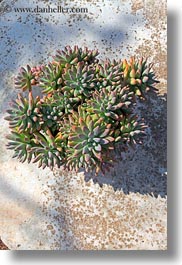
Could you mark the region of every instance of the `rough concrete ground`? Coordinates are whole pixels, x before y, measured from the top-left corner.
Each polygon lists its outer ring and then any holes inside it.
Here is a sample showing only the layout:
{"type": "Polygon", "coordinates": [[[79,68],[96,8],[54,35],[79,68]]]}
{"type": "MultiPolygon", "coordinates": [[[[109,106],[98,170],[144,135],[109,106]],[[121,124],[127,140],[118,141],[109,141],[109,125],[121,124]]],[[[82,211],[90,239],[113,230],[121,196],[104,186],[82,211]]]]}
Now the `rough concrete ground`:
{"type": "MultiPolygon", "coordinates": [[[[166,81],[167,77],[166,50],[166,1],[148,0],[118,0],[114,1],[88,0],[78,0],[73,3],[78,6],[88,6],[89,14],[56,14],[15,13],[12,7],[25,7],[25,1],[17,0],[1,1],[0,33],[1,38],[0,73],[1,71],[0,103],[1,114],[0,121],[0,197],[1,204],[0,215],[0,236],[5,244],[11,249],[119,249],[167,249],[167,203],[166,154],[166,81]],[[66,174],[66,172],[37,169],[35,165],[21,164],[12,158],[12,153],[5,148],[6,141],[5,136],[8,132],[8,124],[4,120],[5,112],[8,104],[17,94],[13,86],[13,78],[19,67],[28,63],[33,66],[48,61],[56,49],[62,49],[66,44],[85,46],[100,49],[100,58],[128,58],[132,55],[148,57],[150,62],[154,62],[154,69],[160,82],[157,86],[159,93],[148,93],[148,101],[140,103],[137,110],[138,114],[144,117],[148,127],[148,134],[144,140],[144,144],[122,155],[122,160],[117,163],[111,172],[92,180],[92,176],[81,174],[76,175],[66,174]],[[93,183],[98,181],[102,186],[93,183]]],[[[48,4],[56,5],[58,1],[26,1],[26,7],[44,6],[48,4]]],[[[61,1],[62,6],[66,5],[69,1],[61,1]]]]}

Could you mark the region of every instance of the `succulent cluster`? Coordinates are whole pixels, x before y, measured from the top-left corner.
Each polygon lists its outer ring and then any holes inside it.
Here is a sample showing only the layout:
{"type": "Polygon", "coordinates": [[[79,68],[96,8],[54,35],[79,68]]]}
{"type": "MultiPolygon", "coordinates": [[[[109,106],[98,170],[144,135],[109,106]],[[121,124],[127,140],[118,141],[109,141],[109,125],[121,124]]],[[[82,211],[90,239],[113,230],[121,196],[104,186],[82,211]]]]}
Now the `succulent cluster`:
{"type": "Polygon", "coordinates": [[[47,167],[51,168],[63,166],[67,169],[77,171],[82,168],[88,171],[93,171],[97,172],[111,166],[114,160],[113,151],[122,146],[126,149],[130,144],[133,145],[140,142],[145,131],[146,125],[134,114],[134,106],[136,103],[136,97],[145,98],[145,94],[148,89],[153,89],[154,82],[156,84],[155,76],[151,69],[151,65],[147,65],[147,61],[143,59],[137,61],[133,56],[128,63],[126,60],[120,61],[106,59],[105,61],[99,61],[98,57],[98,51],[84,48],[66,46],[64,50],[58,50],[52,61],[45,65],[34,67],[22,67],[15,79],[15,87],[21,90],[16,99],[12,101],[11,108],[7,111],[8,115],[5,119],[9,121],[11,132],[7,137],[8,141],[7,148],[14,150],[14,157],[16,157],[22,162],[26,161],[30,162],[37,163],[39,167],[47,167]],[[41,90],[41,96],[33,98],[34,90],[39,87],[41,90]]]}

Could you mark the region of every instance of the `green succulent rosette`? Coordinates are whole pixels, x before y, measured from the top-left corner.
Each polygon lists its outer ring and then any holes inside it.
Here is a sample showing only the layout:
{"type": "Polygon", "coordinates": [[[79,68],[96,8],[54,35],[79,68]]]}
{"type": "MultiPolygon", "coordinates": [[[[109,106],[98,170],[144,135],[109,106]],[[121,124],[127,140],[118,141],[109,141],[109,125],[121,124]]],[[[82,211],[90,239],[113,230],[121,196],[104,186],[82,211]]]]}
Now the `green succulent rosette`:
{"type": "Polygon", "coordinates": [[[112,136],[111,124],[105,124],[102,119],[97,114],[91,115],[79,106],[78,113],[76,113],[72,116],[70,126],[70,130],[68,139],[67,161],[66,165],[70,170],[74,170],[78,171],[79,168],[84,168],[86,171],[93,170],[99,171],[102,167],[102,164],[110,160],[108,154],[109,150],[113,149],[113,145],[114,139],[112,136]]]}
{"type": "Polygon", "coordinates": [[[58,50],[53,58],[56,63],[64,67],[70,65],[77,65],[78,62],[82,62],[83,61],[84,63],[91,64],[95,62],[97,62],[97,60],[96,58],[99,53],[98,50],[89,50],[87,47],[81,48],[75,45],[72,49],[70,46],[66,46],[64,50],[58,50]]]}

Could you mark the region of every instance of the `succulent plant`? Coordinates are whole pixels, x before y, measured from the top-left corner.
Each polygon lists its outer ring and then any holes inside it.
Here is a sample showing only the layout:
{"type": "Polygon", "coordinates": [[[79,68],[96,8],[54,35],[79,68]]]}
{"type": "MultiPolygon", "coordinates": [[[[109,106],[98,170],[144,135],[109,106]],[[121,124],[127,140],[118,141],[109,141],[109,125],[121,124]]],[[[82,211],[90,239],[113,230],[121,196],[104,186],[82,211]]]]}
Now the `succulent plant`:
{"type": "Polygon", "coordinates": [[[76,65],[78,66],[72,66],[71,68],[67,70],[67,72],[63,74],[64,84],[66,85],[61,89],[64,91],[70,92],[69,93],[70,95],[77,98],[90,97],[93,89],[94,89],[95,85],[94,78],[94,69],[83,63],[85,62],[80,62],[76,65]]]}
{"type": "Polygon", "coordinates": [[[37,163],[38,161],[38,167],[42,167],[43,168],[48,167],[52,169],[56,166],[59,168],[63,163],[65,155],[64,154],[64,144],[60,141],[58,137],[54,137],[50,136],[50,132],[49,129],[47,129],[45,134],[45,132],[37,133],[34,134],[34,141],[35,145],[32,146],[30,150],[34,155],[33,163],[37,163]],[[49,132],[48,134],[47,132],[48,130],[49,132]]]}
{"type": "Polygon", "coordinates": [[[28,100],[25,98],[23,96],[20,92],[17,99],[12,101],[11,107],[12,108],[6,111],[10,115],[4,118],[9,121],[9,124],[10,128],[17,128],[18,132],[29,132],[30,134],[41,129],[40,120],[41,116],[40,109],[40,98],[38,97],[34,100],[28,100]]]}
{"type": "Polygon", "coordinates": [[[149,64],[144,59],[136,60],[133,56],[128,63],[126,60],[112,60],[108,59],[99,62],[97,58],[98,50],[89,50],[87,47],[83,48],[66,46],[64,50],[57,51],[53,61],[43,65],[21,68],[18,74],[15,78],[15,87],[22,91],[15,100],[12,101],[11,106],[7,111],[8,115],[5,119],[9,121],[9,125],[11,132],[7,137],[8,141],[7,148],[14,150],[14,157],[16,157],[22,162],[26,161],[36,163],[43,168],[47,167],[51,168],[63,166],[65,169],[77,171],[82,168],[88,171],[95,171],[96,173],[100,170],[108,169],[113,164],[115,151],[119,150],[122,145],[122,150],[126,150],[129,144],[134,145],[141,142],[144,134],[146,126],[143,120],[138,118],[135,112],[136,96],[144,97],[148,89],[154,89],[153,85],[157,82],[149,64]],[[33,94],[37,87],[42,87],[41,96],[34,98],[33,94]]]}
{"type": "Polygon", "coordinates": [[[112,136],[111,124],[104,124],[102,119],[97,114],[91,115],[84,110],[83,110],[81,106],[78,109],[78,113],[74,113],[71,120],[70,127],[70,133],[68,139],[68,147],[67,152],[68,156],[66,165],[70,170],[77,169],[84,167],[87,171],[91,169],[96,169],[96,171],[100,169],[103,163],[110,159],[107,155],[108,150],[113,149],[112,142],[114,142],[114,138],[112,136]]]}
{"type": "Polygon", "coordinates": [[[82,48],[84,49],[77,47],[79,46],[74,46],[73,50],[70,46],[66,46],[64,50],[57,50],[56,54],[57,55],[53,56],[54,62],[64,67],[67,65],[77,65],[78,62],[82,62],[83,60],[84,64],[86,61],[89,65],[90,64],[94,62],[97,62],[96,57],[99,53],[98,50],[90,50],[86,47],[82,48]]]}
{"type": "Polygon", "coordinates": [[[122,118],[125,114],[130,112],[129,107],[133,101],[133,92],[129,91],[129,87],[125,87],[117,86],[116,88],[112,86],[108,86],[103,88],[100,92],[96,91],[93,93],[93,97],[89,100],[86,103],[86,107],[87,111],[91,114],[97,114],[105,120],[109,122],[114,123],[122,118]]]}
{"type": "Polygon", "coordinates": [[[42,86],[43,90],[44,88],[43,93],[50,93],[57,89],[61,87],[62,80],[61,75],[62,77],[62,67],[59,65],[55,65],[51,63],[50,63],[43,67],[42,72],[42,78],[41,76],[39,83],[41,88],[42,86]]]}
{"type": "Polygon", "coordinates": [[[44,67],[43,65],[39,65],[39,66],[32,67],[31,69],[32,75],[35,77],[31,80],[31,84],[32,86],[36,85],[39,85],[40,79],[43,73],[43,69],[44,67]]]}
{"type": "Polygon", "coordinates": [[[119,122],[119,125],[114,134],[115,140],[115,142],[119,142],[123,144],[124,143],[128,143],[133,146],[138,142],[139,143],[141,143],[142,136],[144,136],[146,127],[148,127],[144,124],[143,120],[141,121],[139,121],[137,116],[135,115],[129,115],[125,117],[119,122]]]}
{"type": "Polygon", "coordinates": [[[59,130],[59,125],[63,115],[64,114],[62,108],[59,106],[50,105],[46,104],[42,104],[41,111],[41,120],[40,124],[42,125],[42,128],[47,127],[51,128],[52,132],[59,130]]]}
{"type": "Polygon", "coordinates": [[[72,110],[76,109],[78,104],[80,104],[81,100],[79,97],[75,97],[68,92],[67,91],[61,92],[58,91],[55,93],[50,97],[48,97],[44,98],[44,102],[47,107],[47,105],[51,106],[50,105],[55,108],[55,107],[60,110],[59,115],[59,116],[63,114],[63,113],[67,114],[71,112],[72,112],[72,110]]]}
{"type": "Polygon", "coordinates": [[[45,168],[46,166],[51,168],[51,169],[55,166],[59,167],[63,164],[64,156],[64,145],[57,135],[54,139],[44,132],[36,132],[32,134],[31,134],[27,132],[20,133],[15,128],[15,130],[11,132],[12,133],[6,137],[9,141],[7,145],[8,150],[9,149],[13,149],[14,151],[14,156],[12,157],[16,157],[18,158],[20,162],[25,162],[25,160],[27,160],[29,164],[31,160],[33,163],[38,162],[38,167],[40,167],[45,168]]]}
{"type": "Polygon", "coordinates": [[[15,88],[22,89],[20,90],[24,91],[31,88],[31,81],[32,83],[35,77],[35,73],[34,75],[29,65],[28,64],[26,68],[22,67],[21,66],[20,70],[18,74],[15,78],[15,88]]]}
{"type": "Polygon", "coordinates": [[[8,150],[9,149],[12,149],[14,152],[13,158],[18,158],[21,163],[25,162],[25,159],[29,164],[31,160],[33,155],[32,152],[29,152],[30,148],[31,150],[32,135],[31,135],[27,132],[19,133],[15,128],[15,130],[11,132],[11,134],[7,136],[7,138],[9,141],[7,145],[8,150]]]}
{"type": "Polygon", "coordinates": [[[117,86],[123,84],[122,76],[122,72],[120,69],[120,64],[115,61],[111,62],[108,58],[107,60],[97,65],[97,69],[96,67],[97,73],[97,84],[98,88],[102,89],[102,88],[110,85],[115,86],[117,86]]]}
{"type": "Polygon", "coordinates": [[[142,58],[140,60],[136,60],[135,57],[131,57],[129,62],[127,62],[126,58],[121,64],[121,68],[123,72],[123,78],[126,84],[130,86],[131,90],[135,92],[136,95],[143,97],[145,97],[145,91],[150,89],[154,89],[153,85],[158,82],[155,78],[155,74],[154,73],[151,69],[152,68],[152,64],[147,65],[147,61],[142,58]]]}

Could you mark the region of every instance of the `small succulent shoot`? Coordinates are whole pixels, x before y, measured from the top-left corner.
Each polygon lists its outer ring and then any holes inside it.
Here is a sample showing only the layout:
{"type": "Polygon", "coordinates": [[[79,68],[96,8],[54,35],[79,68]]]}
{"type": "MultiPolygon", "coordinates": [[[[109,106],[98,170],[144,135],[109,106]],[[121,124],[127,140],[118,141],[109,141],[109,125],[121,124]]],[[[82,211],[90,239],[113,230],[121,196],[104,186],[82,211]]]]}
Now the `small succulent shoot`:
{"type": "Polygon", "coordinates": [[[115,141],[118,142],[127,143],[134,147],[136,144],[137,143],[142,143],[142,138],[145,134],[145,130],[147,126],[144,124],[143,120],[138,120],[138,117],[135,115],[128,115],[128,116],[123,118],[120,122],[120,123],[118,127],[120,128],[115,131],[115,136],[117,136],[117,138],[115,138],[115,141]]]}
{"type": "Polygon", "coordinates": [[[70,95],[77,98],[77,97],[82,99],[83,97],[87,98],[91,96],[92,90],[93,90],[95,86],[94,77],[94,69],[83,63],[85,62],[80,62],[76,65],[78,66],[72,66],[68,71],[63,74],[63,78],[65,86],[61,89],[64,91],[70,92],[69,93],[70,95]]]}
{"type": "Polygon", "coordinates": [[[147,61],[142,58],[140,60],[136,60],[135,57],[131,57],[129,62],[128,63],[126,59],[121,63],[121,68],[123,72],[123,79],[127,85],[129,85],[131,89],[137,96],[145,98],[145,92],[150,89],[155,89],[153,85],[158,82],[155,77],[155,75],[153,71],[152,70],[152,64],[147,65],[147,61]]]}
{"type": "Polygon", "coordinates": [[[97,66],[97,73],[98,81],[97,83],[98,89],[102,89],[102,88],[110,85],[113,86],[117,86],[123,84],[122,75],[122,73],[120,69],[120,65],[115,62],[112,63],[108,58],[107,60],[103,62],[97,66]]]}
{"type": "Polygon", "coordinates": [[[21,163],[22,161],[22,163],[26,161],[29,163],[31,162],[33,154],[34,153],[30,152],[33,143],[32,140],[32,135],[27,132],[20,133],[20,132],[15,129],[16,130],[11,131],[11,134],[6,136],[9,141],[7,145],[7,148],[13,150],[14,152],[13,158],[18,158],[21,163]]]}
{"type": "Polygon", "coordinates": [[[42,77],[42,73],[44,66],[42,65],[37,66],[33,67],[32,66],[31,71],[34,77],[31,81],[31,85],[33,86],[35,85],[39,85],[40,79],[41,75],[42,77]]]}
{"type": "Polygon", "coordinates": [[[9,121],[9,125],[10,129],[17,128],[18,132],[22,133],[23,132],[29,132],[31,135],[34,131],[38,131],[41,129],[40,120],[41,122],[41,117],[40,100],[38,96],[34,101],[32,97],[30,102],[25,98],[23,96],[20,92],[17,99],[12,101],[11,107],[12,108],[7,110],[8,116],[4,118],[9,121]]]}
{"type": "Polygon", "coordinates": [[[55,93],[51,95],[53,96],[44,98],[44,102],[43,100],[45,106],[49,105],[50,106],[54,108],[56,107],[57,111],[59,110],[58,114],[60,115],[58,116],[62,116],[62,114],[66,114],[70,113],[75,109],[77,109],[77,106],[80,104],[81,100],[79,97],[74,97],[74,95],[71,95],[68,91],[60,92],[58,91],[55,93]]]}
{"type": "Polygon", "coordinates": [[[89,50],[87,47],[83,48],[66,46],[64,50],[58,50],[52,61],[44,65],[22,67],[15,79],[15,87],[21,90],[16,99],[12,101],[10,108],[7,111],[8,115],[4,118],[9,121],[10,133],[7,137],[8,141],[7,148],[14,151],[14,157],[18,158],[21,162],[32,162],[43,168],[48,167],[51,169],[62,166],[69,170],[78,171],[82,169],[96,172],[107,170],[113,165],[115,151],[120,150],[120,146],[126,151],[129,145],[135,146],[142,141],[146,127],[143,120],[138,118],[135,112],[137,101],[134,99],[139,96],[144,98],[148,89],[155,89],[153,84],[157,83],[151,64],[147,65],[147,60],[142,59],[138,60],[133,57],[129,60],[112,60],[99,61],[98,57],[98,50],[89,50]],[[33,96],[37,86],[42,88],[40,97],[33,96]],[[27,90],[29,95],[23,93],[27,90]]]}
{"type": "Polygon", "coordinates": [[[83,62],[89,64],[93,64],[91,63],[97,62],[97,60],[96,58],[99,53],[98,50],[90,50],[86,47],[82,48],[84,49],[77,47],[79,46],[74,46],[73,49],[69,46],[66,46],[64,50],[57,50],[56,54],[54,57],[53,55],[54,63],[62,66],[63,67],[68,66],[66,67],[73,65],[77,65],[78,62],[83,62]]]}
{"type": "Polygon", "coordinates": [[[47,129],[46,132],[36,133],[34,135],[34,142],[35,144],[31,147],[30,152],[32,152],[34,155],[33,163],[38,163],[38,167],[42,167],[43,169],[46,167],[50,167],[48,168],[52,169],[57,166],[59,168],[62,164],[63,166],[64,156],[64,151],[62,146],[61,145],[60,141],[58,141],[56,137],[54,138],[51,133],[49,129],[47,129]]]}
{"type": "Polygon", "coordinates": [[[105,161],[107,152],[109,149],[113,149],[113,145],[114,139],[111,135],[112,135],[111,125],[102,123],[102,119],[97,115],[92,116],[80,107],[78,109],[78,113],[75,113],[74,118],[70,125],[70,133],[68,139],[68,149],[67,151],[68,155],[67,162],[66,166],[71,170],[76,169],[77,172],[79,168],[85,167],[86,171],[96,168],[96,171],[100,169],[103,162],[105,161]]]}
{"type": "Polygon", "coordinates": [[[24,91],[29,90],[30,92],[31,88],[31,83],[34,79],[35,78],[35,74],[32,71],[30,66],[28,64],[27,67],[21,67],[19,72],[17,76],[16,76],[14,80],[15,88],[20,89],[24,92],[24,91]]]}
{"type": "Polygon", "coordinates": [[[62,67],[59,65],[55,65],[51,63],[50,63],[43,67],[42,71],[42,75],[39,82],[41,88],[42,86],[43,90],[43,93],[50,93],[57,89],[61,87],[62,81],[62,67]]]}
{"type": "Polygon", "coordinates": [[[63,110],[59,105],[55,106],[50,104],[50,105],[43,104],[41,110],[41,120],[42,128],[48,127],[49,129],[50,127],[53,132],[59,130],[60,123],[63,115],[63,110]]]}
{"type": "Polygon", "coordinates": [[[114,123],[122,118],[125,114],[130,112],[129,106],[133,103],[133,92],[129,91],[129,87],[125,87],[117,86],[116,88],[112,86],[108,86],[103,88],[100,92],[96,91],[93,93],[93,97],[89,100],[87,101],[86,106],[87,111],[91,114],[97,114],[105,120],[109,122],[114,123]]]}

